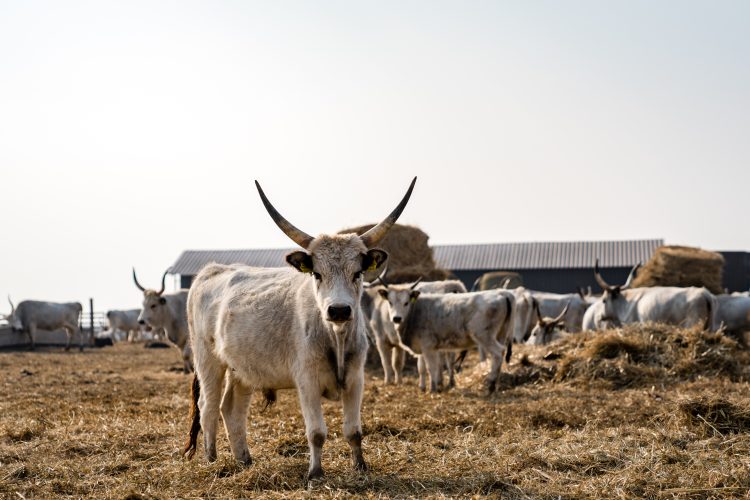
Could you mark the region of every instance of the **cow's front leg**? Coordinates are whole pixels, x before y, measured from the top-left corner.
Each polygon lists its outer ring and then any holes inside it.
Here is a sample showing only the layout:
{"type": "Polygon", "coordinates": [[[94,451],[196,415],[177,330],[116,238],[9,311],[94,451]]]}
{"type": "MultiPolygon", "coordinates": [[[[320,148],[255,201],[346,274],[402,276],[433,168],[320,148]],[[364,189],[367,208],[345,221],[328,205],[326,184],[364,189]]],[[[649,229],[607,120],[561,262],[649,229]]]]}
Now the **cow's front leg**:
{"type": "Polygon", "coordinates": [[[364,371],[363,366],[357,370],[352,372],[347,381],[346,388],[342,394],[343,412],[344,421],[343,424],[343,432],[350,446],[352,454],[353,465],[356,470],[367,471],[367,466],[363,457],[361,443],[362,439],[361,420],[361,406],[363,393],[364,379],[364,371]]]}
{"type": "Polygon", "coordinates": [[[417,362],[418,366],[419,382],[419,388],[422,392],[426,392],[426,372],[427,372],[425,360],[424,355],[420,355],[417,362]]]}
{"type": "Polygon", "coordinates": [[[398,347],[394,347],[392,355],[392,367],[394,371],[395,375],[395,383],[398,385],[403,382],[402,375],[403,370],[405,362],[405,352],[402,348],[398,347]]]}
{"type": "Polygon", "coordinates": [[[327,436],[327,429],[324,421],[321,403],[321,397],[320,388],[317,379],[298,382],[298,390],[301,409],[303,414],[310,453],[310,461],[307,479],[310,480],[321,478],[324,474],[321,463],[322,448],[327,436]]]}
{"type": "Polygon", "coordinates": [[[384,383],[387,385],[392,383],[394,376],[391,363],[393,347],[385,342],[385,340],[376,336],[376,345],[384,372],[384,383]]]}

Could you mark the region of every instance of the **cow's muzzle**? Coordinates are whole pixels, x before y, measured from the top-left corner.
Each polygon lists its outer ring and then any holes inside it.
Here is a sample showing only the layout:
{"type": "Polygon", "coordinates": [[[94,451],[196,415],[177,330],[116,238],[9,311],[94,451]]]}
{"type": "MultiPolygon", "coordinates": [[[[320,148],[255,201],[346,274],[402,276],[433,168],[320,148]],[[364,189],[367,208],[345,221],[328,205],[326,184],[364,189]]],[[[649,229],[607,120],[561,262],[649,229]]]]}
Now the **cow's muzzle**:
{"type": "Polygon", "coordinates": [[[352,311],[351,307],[347,305],[343,306],[337,305],[329,306],[327,312],[329,320],[335,322],[342,322],[349,321],[351,318],[352,311]]]}
{"type": "Polygon", "coordinates": [[[394,318],[393,316],[393,322],[396,324],[400,324],[402,320],[403,319],[399,316],[395,316],[394,318]]]}

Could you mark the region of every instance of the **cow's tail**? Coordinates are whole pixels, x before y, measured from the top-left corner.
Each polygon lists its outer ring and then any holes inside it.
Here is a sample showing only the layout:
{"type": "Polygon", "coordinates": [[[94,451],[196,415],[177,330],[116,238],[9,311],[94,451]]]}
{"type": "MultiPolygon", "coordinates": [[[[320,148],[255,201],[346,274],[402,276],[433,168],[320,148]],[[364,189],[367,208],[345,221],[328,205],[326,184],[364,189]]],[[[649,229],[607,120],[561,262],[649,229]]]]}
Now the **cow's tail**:
{"type": "Polygon", "coordinates": [[[505,359],[506,363],[509,363],[512,355],[512,345],[513,343],[512,338],[507,342],[506,346],[506,350],[505,359]]]}
{"type": "Polygon", "coordinates": [[[191,411],[190,413],[191,425],[188,438],[183,451],[183,455],[187,457],[188,460],[192,459],[195,454],[197,447],[197,438],[201,429],[200,420],[200,412],[198,404],[200,393],[200,383],[197,375],[194,375],[191,390],[191,411]]]}
{"type": "Polygon", "coordinates": [[[506,343],[506,352],[505,357],[506,363],[509,363],[512,352],[512,346],[514,331],[515,309],[515,300],[511,300],[510,296],[506,293],[505,298],[507,311],[507,315],[501,329],[501,339],[506,343]]]}

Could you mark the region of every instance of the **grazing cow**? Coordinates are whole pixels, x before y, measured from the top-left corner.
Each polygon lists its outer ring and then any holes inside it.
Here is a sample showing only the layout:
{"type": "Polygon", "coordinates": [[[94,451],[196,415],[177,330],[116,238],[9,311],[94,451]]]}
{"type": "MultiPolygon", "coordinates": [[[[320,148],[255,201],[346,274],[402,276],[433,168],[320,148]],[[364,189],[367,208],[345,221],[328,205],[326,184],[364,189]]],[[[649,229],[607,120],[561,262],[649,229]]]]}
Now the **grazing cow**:
{"type": "Polygon", "coordinates": [[[210,462],[216,460],[216,434],[218,417],[221,412],[234,458],[244,464],[252,463],[245,433],[251,392],[261,390],[269,403],[275,400],[275,390],[297,388],[310,451],[308,479],[322,478],[321,453],[327,433],[320,398],[343,400],[343,434],[350,446],[355,469],[366,470],[366,464],[362,454],[360,412],[363,393],[364,367],[368,345],[360,303],[364,271],[377,272],[387,261],[387,253],[374,247],[387,233],[406,206],[416,181],[415,177],[405,196],[389,216],[364,234],[321,235],[313,238],[290,224],[270,203],[256,181],[257,188],[265,208],[282,231],[305,250],[290,253],[285,259],[294,269],[267,269],[236,265],[208,264],[195,278],[188,297],[189,322],[196,372],[193,387],[193,419],[185,453],[189,458],[195,453],[198,433],[203,428],[205,455],[210,462]]]}
{"type": "Polygon", "coordinates": [[[541,345],[549,343],[559,339],[563,337],[563,323],[569,304],[565,306],[562,312],[555,318],[548,317],[544,317],[540,311],[539,304],[535,301],[534,306],[536,317],[536,323],[526,344],[535,345],[541,345]]]}
{"type": "MultiPolygon", "coordinates": [[[[394,325],[389,316],[389,310],[387,302],[381,299],[379,291],[388,288],[388,284],[381,278],[382,288],[368,288],[363,295],[363,303],[372,304],[369,308],[372,312],[368,315],[370,330],[380,357],[384,372],[384,383],[389,384],[394,382],[399,385],[402,381],[402,372],[405,360],[404,350],[399,346],[399,338],[394,325]]],[[[419,279],[411,287],[423,293],[466,293],[466,288],[460,280],[448,280],[429,282],[423,282],[419,279]]],[[[449,375],[449,386],[453,387],[455,383],[454,372],[455,357],[454,353],[446,353],[444,361],[441,365],[447,366],[449,375]]],[[[424,389],[425,385],[424,372],[424,359],[418,356],[419,386],[424,389]]]]}
{"type": "Polygon", "coordinates": [[[717,322],[728,332],[734,334],[740,334],[746,331],[750,331],[750,297],[742,295],[720,295],[716,297],[718,304],[717,322]]]}
{"type": "Polygon", "coordinates": [[[162,277],[160,290],[147,289],[138,282],[135,270],[133,268],[133,279],[137,288],[142,291],[144,296],[141,310],[137,320],[140,325],[148,325],[155,330],[164,329],[167,337],[180,351],[183,359],[183,369],[185,373],[189,373],[193,370],[191,346],[189,336],[186,305],[187,301],[188,290],[182,290],[172,293],[164,293],[167,270],[162,277]]]}
{"type": "Polygon", "coordinates": [[[567,311],[564,317],[563,327],[565,331],[573,333],[580,332],[583,321],[583,317],[590,304],[577,293],[565,294],[560,294],[532,291],[531,294],[538,304],[541,314],[545,317],[557,317],[564,308],[567,311]]]}
{"type": "Polygon", "coordinates": [[[640,264],[633,268],[625,284],[621,286],[611,286],[602,277],[599,271],[599,263],[597,258],[595,266],[595,278],[604,291],[601,299],[602,307],[601,314],[598,320],[597,329],[603,328],[605,322],[615,326],[633,323],[658,322],[686,327],[702,324],[710,331],[715,331],[717,327],[716,319],[718,304],[715,297],[704,288],[692,287],[655,287],[629,288],[640,264]]]}
{"type": "Polygon", "coordinates": [[[29,339],[29,346],[30,350],[35,350],[35,336],[38,329],[51,330],[64,329],[67,336],[66,351],[70,349],[73,336],[78,332],[80,340],[79,349],[83,352],[83,334],[79,327],[79,319],[83,308],[79,302],[62,303],[29,300],[21,301],[16,308],[8,296],[11,307],[11,313],[3,317],[9,323],[13,331],[22,331],[26,333],[29,339]]]}
{"type": "Polygon", "coordinates": [[[441,363],[440,352],[456,352],[465,350],[476,345],[482,348],[491,358],[491,369],[486,381],[489,392],[494,391],[506,348],[509,356],[512,339],[515,298],[511,292],[497,290],[459,294],[422,294],[408,285],[394,285],[379,292],[388,303],[391,321],[395,324],[402,348],[423,356],[430,378],[431,392],[437,392],[441,381],[441,363]]]}
{"type": "Polygon", "coordinates": [[[133,342],[139,338],[143,325],[139,324],[138,319],[140,313],[140,309],[134,309],[130,310],[111,310],[107,311],[106,315],[109,324],[109,328],[112,333],[112,341],[115,342],[115,331],[118,330],[125,332],[128,341],[133,342]]]}

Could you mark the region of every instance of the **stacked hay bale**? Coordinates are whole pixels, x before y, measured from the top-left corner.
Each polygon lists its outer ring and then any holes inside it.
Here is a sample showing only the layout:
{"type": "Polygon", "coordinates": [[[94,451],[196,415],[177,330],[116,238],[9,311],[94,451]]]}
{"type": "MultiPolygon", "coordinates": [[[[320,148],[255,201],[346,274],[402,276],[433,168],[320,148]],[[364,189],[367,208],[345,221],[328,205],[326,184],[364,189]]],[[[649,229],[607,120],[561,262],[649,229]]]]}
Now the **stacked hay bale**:
{"type": "Polygon", "coordinates": [[[509,289],[513,289],[523,285],[522,277],[518,273],[509,271],[497,271],[485,273],[477,279],[476,290],[488,290],[502,288],[504,284],[509,289]]]}
{"type": "MultiPolygon", "coordinates": [[[[444,280],[453,277],[449,271],[437,267],[432,250],[428,245],[429,236],[418,227],[395,224],[389,231],[383,240],[378,243],[377,247],[386,251],[389,256],[387,267],[387,281],[394,284],[399,283],[411,282],[421,277],[426,281],[444,280]]],[[[362,234],[374,226],[372,224],[341,230],[338,234],[353,233],[362,234]]],[[[364,276],[366,281],[371,281],[377,277],[369,275],[364,276]]]]}
{"type": "Polygon", "coordinates": [[[723,255],[698,248],[679,246],[662,246],[657,249],[654,255],[649,261],[639,272],[633,283],[633,287],[656,286],[673,286],[686,287],[690,286],[705,287],[713,293],[718,294],[722,293],[722,274],[724,263],[723,255]]]}

